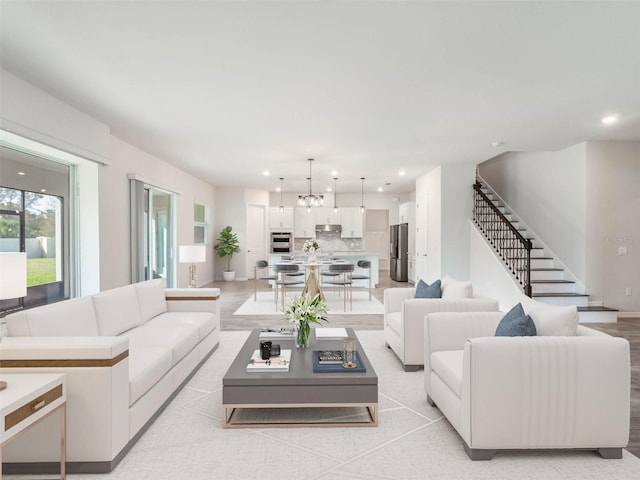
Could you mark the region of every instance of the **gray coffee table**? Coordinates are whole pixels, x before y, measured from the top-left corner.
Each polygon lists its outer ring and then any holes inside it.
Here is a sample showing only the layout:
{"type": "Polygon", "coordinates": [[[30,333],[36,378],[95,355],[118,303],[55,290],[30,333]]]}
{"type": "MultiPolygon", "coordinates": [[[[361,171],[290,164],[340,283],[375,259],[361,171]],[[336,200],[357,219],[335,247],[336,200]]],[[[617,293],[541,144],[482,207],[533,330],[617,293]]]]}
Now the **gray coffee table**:
{"type": "MultiPolygon", "coordinates": [[[[378,426],[378,378],[360,343],[357,343],[357,349],[366,368],[365,373],[314,373],[312,355],[314,350],[342,349],[342,340],[325,340],[317,341],[312,330],[309,347],[305,349],[296,349],[293,340],[277,340],[272,343],[279,343],[283,349],[292,349],[292,354],[289,372],[257,373],[246,373],[245,368],[254,350],[259,349],[259,329],[254,329],[241,349],[223,378],[223,396],[222,400],[224,428],[270,427],[349,426],[378,426]],[[369,422],[345,422],[329,420],[325,422],[314,420],[308,422],[292,423],[264,422],[234,423],[233,418],[236,409],[307,408],[318,408],[320,407],[362,407],[368,415],[369,422]]],[[[347,331],[350,336],[357,338],[353,330],[348,327],[347,331]]]]}

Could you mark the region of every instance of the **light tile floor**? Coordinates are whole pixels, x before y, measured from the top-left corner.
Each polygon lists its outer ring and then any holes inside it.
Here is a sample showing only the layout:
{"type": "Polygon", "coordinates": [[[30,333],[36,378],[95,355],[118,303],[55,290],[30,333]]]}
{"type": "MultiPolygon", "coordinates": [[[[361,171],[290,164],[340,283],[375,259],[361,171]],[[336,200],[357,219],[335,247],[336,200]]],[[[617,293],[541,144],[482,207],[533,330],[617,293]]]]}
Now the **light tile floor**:
{"type": "MultiPolygon", "coordinates": [[[[469,460],[455,431],[436,409],[428,406],[423,388],[423,371],[404,373],[394,354],[385,347],[381,331],[370,330],[357,333],[379,376],[380,404],[380,425],[376,428],[276,428],[225,430],[221,428],[221,380],[248,332],[222,332],[221,345],[154,423],[113,472],[103,475],[68,475],[69,480],[150,480],[179,479],[198,480],[223,479],[236,480],[276,478],[280,480],[401,479],[537,479],[606,479],[621,480],[640,479],[640,459],[625,451],[623,460],[603,460],[596,453],[587,451],[499,452],[491,462],[473,462],[469,460]]],[[[8,479],[40,478],[32,476],[4,476],[8,479]]]]}

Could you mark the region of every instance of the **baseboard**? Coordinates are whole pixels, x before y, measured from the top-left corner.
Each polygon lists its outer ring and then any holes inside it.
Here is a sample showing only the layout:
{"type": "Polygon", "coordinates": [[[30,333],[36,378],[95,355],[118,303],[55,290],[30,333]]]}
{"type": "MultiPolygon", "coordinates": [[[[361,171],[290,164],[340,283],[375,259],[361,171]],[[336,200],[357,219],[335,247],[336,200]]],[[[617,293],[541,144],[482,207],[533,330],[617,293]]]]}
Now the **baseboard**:
{"type": "MultiPolygon", "coordinates": [[[[110,473],[115,468],[164,410],[184,387],[193,376],[217,349],[219,346],[219,341],[185,379],[172,393],[162,405],[116,456],[113,460],[101,462],[66,462],[66,473],[77,474],[89,474],[110,473]]],[[[60,462],[15,462],[15,463],[2,463],[2,474],[28,474],[32,475],[53,474],[59,474],[60,470],[60,462]]]]}
{"type": "Polygon", "coordinates": [[[640,312],[618,312],[617,315],[618,318],[635,318],[639,320],[640,320],[640,312]]]}

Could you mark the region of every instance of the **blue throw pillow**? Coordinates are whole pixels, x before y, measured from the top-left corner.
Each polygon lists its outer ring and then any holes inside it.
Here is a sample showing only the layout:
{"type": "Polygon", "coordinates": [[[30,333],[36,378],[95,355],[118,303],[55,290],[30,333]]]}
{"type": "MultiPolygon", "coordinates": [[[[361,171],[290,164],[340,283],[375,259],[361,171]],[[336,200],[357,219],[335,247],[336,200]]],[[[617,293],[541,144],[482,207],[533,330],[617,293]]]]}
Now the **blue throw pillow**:
{"type": "Polygon", "coordinates": [[[430,285],[420,279],[416,287],[415,298],[441,298],[441,280],[437,280],[430,285]]]}
{"type": "Polygon", "coordinates": [[[521,304],[518,303],[502,318],[495,332],[495,336],[537,336],[536,326],[530,316],[525,314],[521,304]]]}

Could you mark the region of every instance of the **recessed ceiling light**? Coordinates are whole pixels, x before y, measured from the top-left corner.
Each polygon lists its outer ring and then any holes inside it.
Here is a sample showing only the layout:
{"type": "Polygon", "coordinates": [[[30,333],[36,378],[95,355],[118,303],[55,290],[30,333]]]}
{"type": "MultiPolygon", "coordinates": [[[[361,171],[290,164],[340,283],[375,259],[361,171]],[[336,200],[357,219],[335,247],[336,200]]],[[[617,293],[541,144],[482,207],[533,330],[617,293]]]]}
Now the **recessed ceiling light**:
{"type": "Polygon", "coordinates": [[[327,192],[331,192],[332,190],[332,188],[331,187],[327,187],[326,190],[327,192]]]}
{"type": "Polygon", "coordinates": [[[383,188],[382,187],[378,187],[377,190],[378,192],[382,192],[383,190],[383,188]]]}
{"type": "Polygon", "coordinates": [[[608,115],[610,116],[606,116],[601,119],[601,123],[607,125],[615,123],[618,119],[618,116],[616,115],[608,115]]]}
{"type": "Polygon", "coordinates": [[[336,177],[338,173],[338,172],[334,170],[334,171],[331,172],[332,177],[336,177]]]}
{"type": "Polygon", "coordinates": [[[276,187],[276,191],[278,192],[282,190],[281,189],[280,187],[276,187]]]}
{"type": "Polygon", "coordinates": [[[27,173],[20,171],[16,173],[21,176],[27,175],[25,174],[27,173]]]}
{"type": "Polygon", "coordinates": [[[264,176],[269,176],[270,174],[271,173],[267,170],[264,170],[263,173],[264,176]]]}
{"type": "Polygon", "coordinates": [[[401,176],[403,176],[407,173],[403,170],[401,170],[397,173],[401,176]]]}
{"type": "Polygon", "coordinates": [[[504,142],[500,141],[493,141],[491,144],[492,147],[499,147],[504,145],[504,142]]]}
{"type": "Polygon", "coordinates": [[[39,190],[43,193],[47,191],[47,190],[43,188],[44,189],[39,190]]]}

